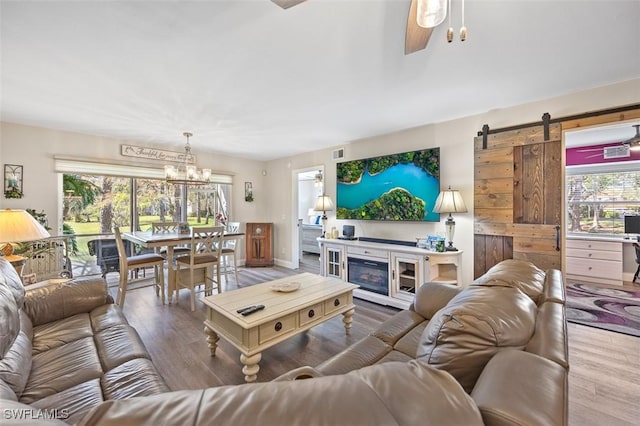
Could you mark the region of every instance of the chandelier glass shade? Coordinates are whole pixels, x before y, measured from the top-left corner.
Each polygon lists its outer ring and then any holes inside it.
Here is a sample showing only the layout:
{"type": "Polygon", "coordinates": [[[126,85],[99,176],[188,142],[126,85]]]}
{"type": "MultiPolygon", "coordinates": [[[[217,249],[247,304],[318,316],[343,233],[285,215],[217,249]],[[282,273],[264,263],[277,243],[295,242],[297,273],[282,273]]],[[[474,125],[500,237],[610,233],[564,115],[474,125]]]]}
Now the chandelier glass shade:
{"type": "Polygon", "coordinates": [[[417,24],[424,28],[433,28],[441,24],[447,16],[447,0],[419,0],[417,4],[417,24]]]}
{"type": "Polygon", "coordinates": [[[164,166],[165,178],[167,183],[183,185],[203,185],[208,184],[211,176],[211,169],[205,169],[199,170],[195,164],[195,160],[192,154],[189,139],[193,134],[189,132],[184,132],[183,134],[187,139],[185,146],[185,152],[183,162],[176,165],[169,164],[164,166]]]}

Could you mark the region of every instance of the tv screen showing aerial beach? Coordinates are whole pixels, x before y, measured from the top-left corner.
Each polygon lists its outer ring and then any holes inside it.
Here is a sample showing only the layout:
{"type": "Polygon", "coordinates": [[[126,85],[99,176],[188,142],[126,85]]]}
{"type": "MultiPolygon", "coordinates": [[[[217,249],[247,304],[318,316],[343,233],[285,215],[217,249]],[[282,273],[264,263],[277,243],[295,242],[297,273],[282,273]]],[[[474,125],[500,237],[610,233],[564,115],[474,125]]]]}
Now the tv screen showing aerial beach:
{"type": "Polygon", "coordinates": [[[432,212],[440,189],[439,178],[439,147],[422,150],[344,162],[337,164],[337,219],[377,220],[382,221],[440,221],[440,214],[432,212]]]}

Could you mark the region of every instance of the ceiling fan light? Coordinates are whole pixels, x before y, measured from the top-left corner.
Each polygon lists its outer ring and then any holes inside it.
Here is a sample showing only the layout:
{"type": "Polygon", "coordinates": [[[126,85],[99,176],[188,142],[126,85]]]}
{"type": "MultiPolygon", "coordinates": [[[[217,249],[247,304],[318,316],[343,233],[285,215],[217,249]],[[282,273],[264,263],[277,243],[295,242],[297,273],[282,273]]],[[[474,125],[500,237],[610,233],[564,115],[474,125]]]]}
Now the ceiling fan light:
{"type": "Polygon", "coordinates": [[[427,28],[432,28],[437,26],[443,22],[446,17],[447,11],[447,0],[418,0],[417,7],[417,23],[420,27],[427,28]]]}

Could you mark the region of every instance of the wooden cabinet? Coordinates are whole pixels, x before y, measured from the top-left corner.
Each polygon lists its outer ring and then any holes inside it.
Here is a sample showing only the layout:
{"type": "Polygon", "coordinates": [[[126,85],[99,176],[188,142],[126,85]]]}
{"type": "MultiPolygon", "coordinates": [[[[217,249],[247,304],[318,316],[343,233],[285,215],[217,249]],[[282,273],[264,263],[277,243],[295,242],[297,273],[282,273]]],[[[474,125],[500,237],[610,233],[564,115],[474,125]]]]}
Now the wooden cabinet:
{"type": "Polygon", "coordinates": [[[427,257],[423,255],[415,255],[391,252],[392,270],[390,296],[399,299],[411,302],[413,301],[417,288],[424,282],[424,267],[427,257]]]}
{"type": "Polygon", "coordinates": [[[422,284],[430,281],[452,284],[461,284],[461,261],[462,251],[434,252],[392,240],[374,239],[377,241],[355,240],[341,240],[320,238],[321,256],[321,275],[333,277],[359,285],[353,292],[354,296],[372,302],[396,307],[402,309],[408,308],[414,298],[415,292],[422,284]],[[365,272],[366,265],[371,266],[365,272]],[[383,284],[379,283],[382,276],[383,284]]]}
{"type": "Polygon", "coordinates": [[[338,245],[326,243],[323,243],[323,249],[321,254],[322,268],[322,275],[346,280],[345,249],[343,245],[338,245]]]}
{"type": "Polygon", "coordinates": [[[274,262],[273,253],[273,223],[247,223],[246,228],[246,255],[245,266],[250,267],[273,266],[274,262]]]}
{"type": "Polygon", "coordinates": [[[589,282],[605,284],[622,285],[623,281],[623,261],[622,242],[598,240],[592,239],[572,239],[566,240],[566,271],[567,279],[572,279],[589,282]]]}

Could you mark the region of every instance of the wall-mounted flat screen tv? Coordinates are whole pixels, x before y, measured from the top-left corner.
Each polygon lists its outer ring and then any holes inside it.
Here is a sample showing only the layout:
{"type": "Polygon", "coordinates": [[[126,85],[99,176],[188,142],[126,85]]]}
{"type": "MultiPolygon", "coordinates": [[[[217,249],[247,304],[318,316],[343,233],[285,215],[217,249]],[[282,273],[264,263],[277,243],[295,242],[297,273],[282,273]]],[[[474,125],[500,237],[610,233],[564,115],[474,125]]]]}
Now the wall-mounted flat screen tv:
{"type": "Polygon", "coordinates": [[[439,147],[415,151],[337,163],[337,219],[377,220],[382,221],[429,221],[436,222],[440,220],[440,214],[432,212],[440,189],[439,176],[440,160],[439,147]]]}

